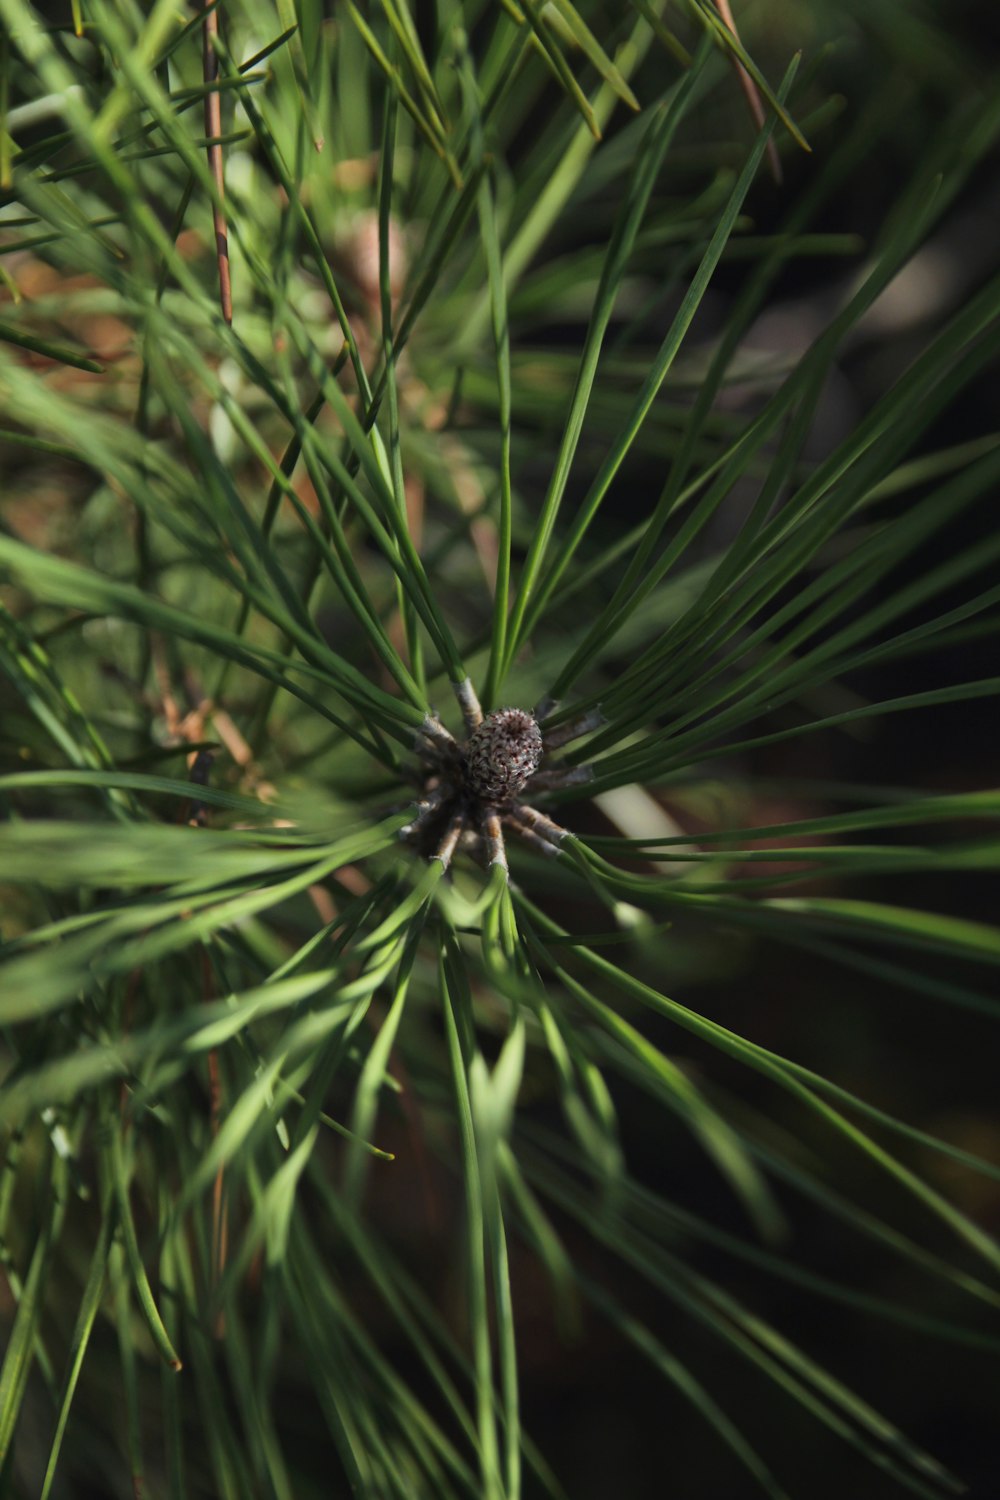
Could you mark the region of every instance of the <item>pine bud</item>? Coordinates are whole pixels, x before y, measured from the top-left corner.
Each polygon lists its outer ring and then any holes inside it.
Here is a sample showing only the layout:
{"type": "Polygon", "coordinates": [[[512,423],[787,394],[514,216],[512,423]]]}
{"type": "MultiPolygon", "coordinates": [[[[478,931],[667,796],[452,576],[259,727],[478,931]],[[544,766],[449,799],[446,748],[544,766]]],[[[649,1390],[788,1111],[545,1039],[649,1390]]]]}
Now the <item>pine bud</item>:
{"type": "Polygon", "coordinates": [[[523,789],[537,770],[543,749],[542,734],[534,718],[526,711],[515,708],[504,708],[488,715],[470,736],[466,749],[466,784],[472,794],[484,803],[501,804],[515,798],[523,789]]]}

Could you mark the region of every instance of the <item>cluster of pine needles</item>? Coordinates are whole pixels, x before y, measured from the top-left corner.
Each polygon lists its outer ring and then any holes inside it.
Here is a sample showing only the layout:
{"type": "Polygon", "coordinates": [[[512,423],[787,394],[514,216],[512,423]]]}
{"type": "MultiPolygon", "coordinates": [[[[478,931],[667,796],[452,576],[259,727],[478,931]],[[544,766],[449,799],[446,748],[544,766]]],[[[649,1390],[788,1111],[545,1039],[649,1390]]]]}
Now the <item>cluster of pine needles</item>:
{"type": "Polygon", "coordinates": [[[548,1442],[538,1369],[581,1369],[608,1348],[671,1415],[648,1441],[671,1494],[692,1408],[703,1493],[833,1496],[840,1476],[937,1498],[962,1487],[905,1423],[904,1383],[874,1391],[863,1344],[829,1366],[782,1313],[782,1298],[808,1297],[879,1341],[915,1338],[929,1369],[1000,1350],[1000,1248],[982,1225],[1000,1172],[978,1134],[932,1128],[936,1081],[987,1050],[1000,937],[973,900],[1000,863],[1000,804],[960,742],[933,778],[911,776],[895,723],[978,723],[1000,680],[977,671],[1000,623],[997,528],[984,520],[1000,479],[1000,437],[974,396],[997,366],[1000,273],[979,262],[944,296],[928,277],[1000,140],[1000,88],[973,42],[952,33],[944,8],[875,0],[736,7],[707,1],[286,1],[0,3],[0,1456],[0,1496],[391,1497],[586,1495],[585,1475],[548,1442]],[[800,1223],[886,1268],[877,1289],[810,1261],[800,1223]],[[844,206],[878,162],[879,213],[859,228],[844,206]],[[741,1394],[751,1387],[787,1436],[763,1451],[741,1394]],[[869,1026],[893,1039],[878,1067],[854,1066],[869,1026]],[[829,412],[852,367],[860,385],[845,422],[829,412]],[[771,985],[796,999],[784,1030],[771,985]],[[874,1468],[839,1469],[838,1443],[874,1468]]]}

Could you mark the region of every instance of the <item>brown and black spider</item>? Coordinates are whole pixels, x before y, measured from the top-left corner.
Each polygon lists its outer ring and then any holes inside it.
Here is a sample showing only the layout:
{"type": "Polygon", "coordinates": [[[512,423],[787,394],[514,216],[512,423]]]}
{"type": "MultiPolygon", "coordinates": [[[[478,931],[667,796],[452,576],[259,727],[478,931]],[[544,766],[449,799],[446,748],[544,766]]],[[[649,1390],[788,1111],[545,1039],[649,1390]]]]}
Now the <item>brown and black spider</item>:
{"type": "Polygon", "coordinates": [[[466,848],[487,867],[498,865],[507,871],[505,828],[542,853],[555,855],[568,832],[547,815],[521,799],[523,792],[548,791],[586,782],[592,775],[590,768],[544,764],[547,754],[598,728],[605,721],[597,709],[547,733],[539,724],[554,709],[552,702],[541,704],[534,714],[518,708],[502,708],[484,716],[471,682],[467,679],[455,688],[465,722],[467,739],[458,742],[436,716],[428,715],[417,735],[416,752],[421,763],[420,778],[422,793],[414,820],[400,832],[428,858],[440,860],[446,869],[459,845],[466,848]]]}

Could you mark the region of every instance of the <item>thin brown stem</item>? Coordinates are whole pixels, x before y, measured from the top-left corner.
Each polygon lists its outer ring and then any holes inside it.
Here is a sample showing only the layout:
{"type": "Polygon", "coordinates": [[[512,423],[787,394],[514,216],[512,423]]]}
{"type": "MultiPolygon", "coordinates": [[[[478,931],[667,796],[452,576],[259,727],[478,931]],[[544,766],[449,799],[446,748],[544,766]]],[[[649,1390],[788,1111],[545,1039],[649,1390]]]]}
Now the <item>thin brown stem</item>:
{"type": "Polygon", "coordinates": [[[459,747],[454,737],[436,716],[428,714],[416,732],[418,737],[424,737],[441,754],[450,759],[457,755],[459,747]]]}
{"type": "Polygon", "coordinates": [[[413,821],[400,830],[400,837],[405,839],[420,831],[443,806],[453,794],[453,790],[449,785],[440,784],[428,789],[427,794],[416,803],[417,810],[413,821]]]}
{"type": "Polygon", "coordinates": [[[567,830],[545,814],[525,803],[514,803],[506,815],[506,819],[523,837],[528,830],[541,838],[557,850],[567,835],[567,830]]]}
{"type": "Polygon", "coordinates": [[[210,143],[207,148],[209,166],[214,179],[217,195],[213,205],[213,222],[218,270],[220,304],[224,319],[231,326],[233,319],[228,235],[224,207],[224,179],[222,146],[218,139],[221,135],[221,101],[218,89],[214,87],[218,79],[218,58],[213,43],[219,32],[218,7],[214,7],[205,14],[203,29],[203,73],[206,92],[204,104],[205,130],[210,143]]]}
{"type": "MultiPolygon", "coordinates": [[[[745,96],[753,119],[759,129],[763,128],[766,116],[764,107],[757,85],[743,66],[736,58],[732,58],[732,63],[745,96]]],[[[716,7],[724,24],[736,40],[740,40],[732,11],[728,0],[715,0],[716,7]]],[[[769,166],[775,182],[780,184],[784,178],[775,142],[770,138],[766,148],[769,166]]]]}
{"type": "Polygon", "coordinates": [[[446,870],[449,865],[453,855],[466,826],[465,813],[457,810],[449,823],[439,846],[432,858],[440,860],[446,870]]]}
{"type": "Polygon", "coordinates": [[[513,830],[521,841],[546,857],[554,857],[560,852],[559,845],[536,831],[521,816],[523,809],[519,806],[504,812],[503,822],[513,830]]]}
{"type": "Polygon", "coordinates": [[[507,872],[508,866],[500,816],[494,807],[486,811],[483,822],[489,866],[499,865],[507,872]]]}
{"type": "Polygon", "coordinates": [[[471,734],[483,721],[483,712],[471,679],[467,677],[461,682],[452,684],[457,699],[462,712],[467,732],[471,734]]]}

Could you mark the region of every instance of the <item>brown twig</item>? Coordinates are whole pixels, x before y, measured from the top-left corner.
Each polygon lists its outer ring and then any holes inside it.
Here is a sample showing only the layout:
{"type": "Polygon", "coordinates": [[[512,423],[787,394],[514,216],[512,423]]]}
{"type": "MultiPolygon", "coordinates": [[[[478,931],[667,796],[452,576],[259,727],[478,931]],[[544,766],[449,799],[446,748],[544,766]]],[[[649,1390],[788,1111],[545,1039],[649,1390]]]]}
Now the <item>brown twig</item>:
{"type": "MultiPolygon", "coordinates": [[[[731,59],[754,121],[759,129],[763,128],[766,117],[765,109],[756,84],[742,64],[735,57],[731,59]]],[[[728,0],[715,0],[716,7],[725,26],[736,40],[740,40],[734,17],[728,0]]],[[[783,179],[781,164],[777,149],[773,139],[769,139],[766,148],[769,165],[775,182],[780,184],[783,179]]]]}
{"type": "Polygon", "coordinates": [[[207,148],[209,166],[215,182],[217,197],[213,204],[213,221],[218,269],[220,304],[225,321],[231,325],[233,320],[228,235],[224,208],[224,182],[222,146],[218,139],[221,135],[221,102],[218,90],[215,86],[218,78],[218,58],[213,44],[219,30],[218,7],[213,7],[205,16],[203,30],[203,74],[206,91],[204,106],[205,130],[210,143],[207,148]]]}

